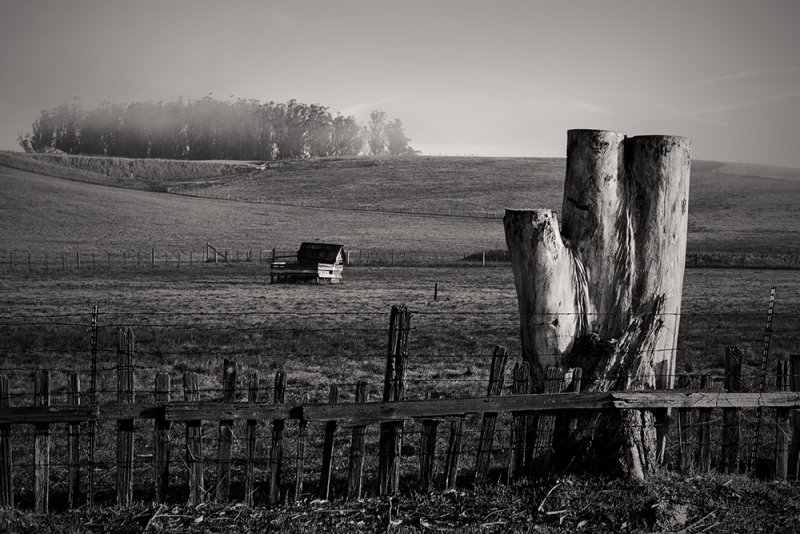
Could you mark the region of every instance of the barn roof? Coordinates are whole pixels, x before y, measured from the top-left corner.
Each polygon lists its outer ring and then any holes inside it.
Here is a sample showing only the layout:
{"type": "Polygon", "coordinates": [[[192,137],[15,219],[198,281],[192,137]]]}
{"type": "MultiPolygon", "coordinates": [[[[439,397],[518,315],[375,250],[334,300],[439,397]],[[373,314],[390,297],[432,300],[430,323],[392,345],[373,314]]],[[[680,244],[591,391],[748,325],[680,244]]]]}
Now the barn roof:
{"type": "Polygon", "coordinates": [[[303,242],[301,245],[297,255],[299,261],[314,261],[324,263],[334,263],[341,260],[341,254],[343,250],[343,245],[337,244],[316,243],[308,242],[303,242]]]}

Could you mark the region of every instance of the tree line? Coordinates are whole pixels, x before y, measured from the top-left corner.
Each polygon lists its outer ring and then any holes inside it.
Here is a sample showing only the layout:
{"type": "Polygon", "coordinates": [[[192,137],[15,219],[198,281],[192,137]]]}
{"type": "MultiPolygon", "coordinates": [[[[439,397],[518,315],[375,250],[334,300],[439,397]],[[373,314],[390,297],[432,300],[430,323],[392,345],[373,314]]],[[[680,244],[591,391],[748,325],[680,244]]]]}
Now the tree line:
{"type": "Polygon", "coordinates": [[[78,99],[42,112],[32,125],[30,132],[19,134],[18,143],[27,152],[59,152],[74,154],[137,158],[262,160],[291,159],[332,156],[376,155],[385,154],[396,155],[415,154],[400,119],[388,120],[385,112],[378,110],[371,112],[368,125],[360,125],[353,116],[332,115],[328,107],[318,104],[305,104],[293,100],[283,103],[239,99],[233,102],[217,100],[208,96],[198,100],[163,102],[135,102],[127,104],[104,103],[94,109],[85,110],[78,99]]]}

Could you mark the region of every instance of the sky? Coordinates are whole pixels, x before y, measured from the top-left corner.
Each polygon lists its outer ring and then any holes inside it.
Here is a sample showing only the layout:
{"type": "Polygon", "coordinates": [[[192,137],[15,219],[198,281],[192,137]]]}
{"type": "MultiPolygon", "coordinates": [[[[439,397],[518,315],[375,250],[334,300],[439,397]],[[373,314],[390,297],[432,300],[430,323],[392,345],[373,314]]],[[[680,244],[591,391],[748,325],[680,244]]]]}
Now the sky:
{"type": "Polygon", "coordinates": [[[379,109],[401,120],[414,148],[429,155],[565,156],[567,129],[582,128],[613,130],[629,135],[666,134],[691,137],[694,158],[800,167],[800,1],[796,0],[590,0],[385,0],[3,0],[0,14],[0,149],[19,149],[16,140],[43,111],[78,98],[88,110],[105,101],[119,103],[202,98],[208,94],[219,100],[247,99],[317,103],[365,123],[371,110],[379,109]]]}

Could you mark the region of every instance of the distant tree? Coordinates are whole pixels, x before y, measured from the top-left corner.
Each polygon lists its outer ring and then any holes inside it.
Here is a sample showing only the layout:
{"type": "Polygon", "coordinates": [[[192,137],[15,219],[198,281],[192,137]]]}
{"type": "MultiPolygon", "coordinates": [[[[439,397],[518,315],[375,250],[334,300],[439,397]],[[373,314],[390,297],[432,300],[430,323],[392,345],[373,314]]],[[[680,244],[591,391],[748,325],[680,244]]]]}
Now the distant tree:
{"type": "Polygon", "coordinates": [[[341,115],[337,115],[332,124],[333,129],[332,134],[332,155],[341,156],[353,156],[357,155],[362,151],[364,143],[364,138],[361,128],[352,116],[344,117],[341,115]]]}
{"type": "Polygon", "coordinates": [[[367,142],[371,155],[378,155],[384,152],[386,144],[385,130],[386,122],[386,112],[378,110],[373,110],[370,114],[370,119],[367,128],[367,142]]]}
{"type": "Polygon", "coordinates": [[[271,160],[277,158],[301,158],[331,156],[355,156],[362,153],[381,154],[388,150],[392,154],[405,153],[411,150],[399,119],[387,124],[385,111],[371,112],[369,125],[359,125],[352,116],[337,115],[334,119],[326,106],[318,104],[309,105],[292,100],[284,104],[271,101],[263,104],[255,100],[218,101],[209,94],[201,99],[184,101],[181,97],[175,102],[133,102],[126,104],[103,103],[95,109],[85,111],[78,99],[49,110],[43,110],[31,126],[31,131],[19,133],[16,141],[24,150],[32,152],[52,152],[142,158],[271,160]]]}
{"type": "Polygon", "coordinates": [[[393,119],[395,120],[385,125],[384,129],[384,133],[386,141],[386,146],[390,155],[405,155],[414,154],[413,150],[409,145],[411,139],[406,136],[403,128],[402,123],[399,119],[393,119]]]}

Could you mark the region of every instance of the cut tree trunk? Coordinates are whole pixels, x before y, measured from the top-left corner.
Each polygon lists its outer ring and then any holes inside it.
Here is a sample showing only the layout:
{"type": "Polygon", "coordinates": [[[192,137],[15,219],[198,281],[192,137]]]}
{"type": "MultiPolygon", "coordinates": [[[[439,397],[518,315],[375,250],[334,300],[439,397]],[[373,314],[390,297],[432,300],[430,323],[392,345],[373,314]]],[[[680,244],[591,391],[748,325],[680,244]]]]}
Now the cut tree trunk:
{"type": "MultiPolygon", "coordinates": [[[[535,382],[541,389],[544,367],[583,367],[583,390],[593,391],[672,387],[686,248],[690,163],[690,140],[678,136],[645,136],[629,137],[613,132],[590,130],[568,131],[567,164],[561,226],[551,210],[508,210],[503,220],[519,302],[523,358],[529,362],[535,382]]],[[[652,413],[622,413],[618,428],[621,467],[632,477],[641,478],[654,467],[658,445],[652,413]]]]}

